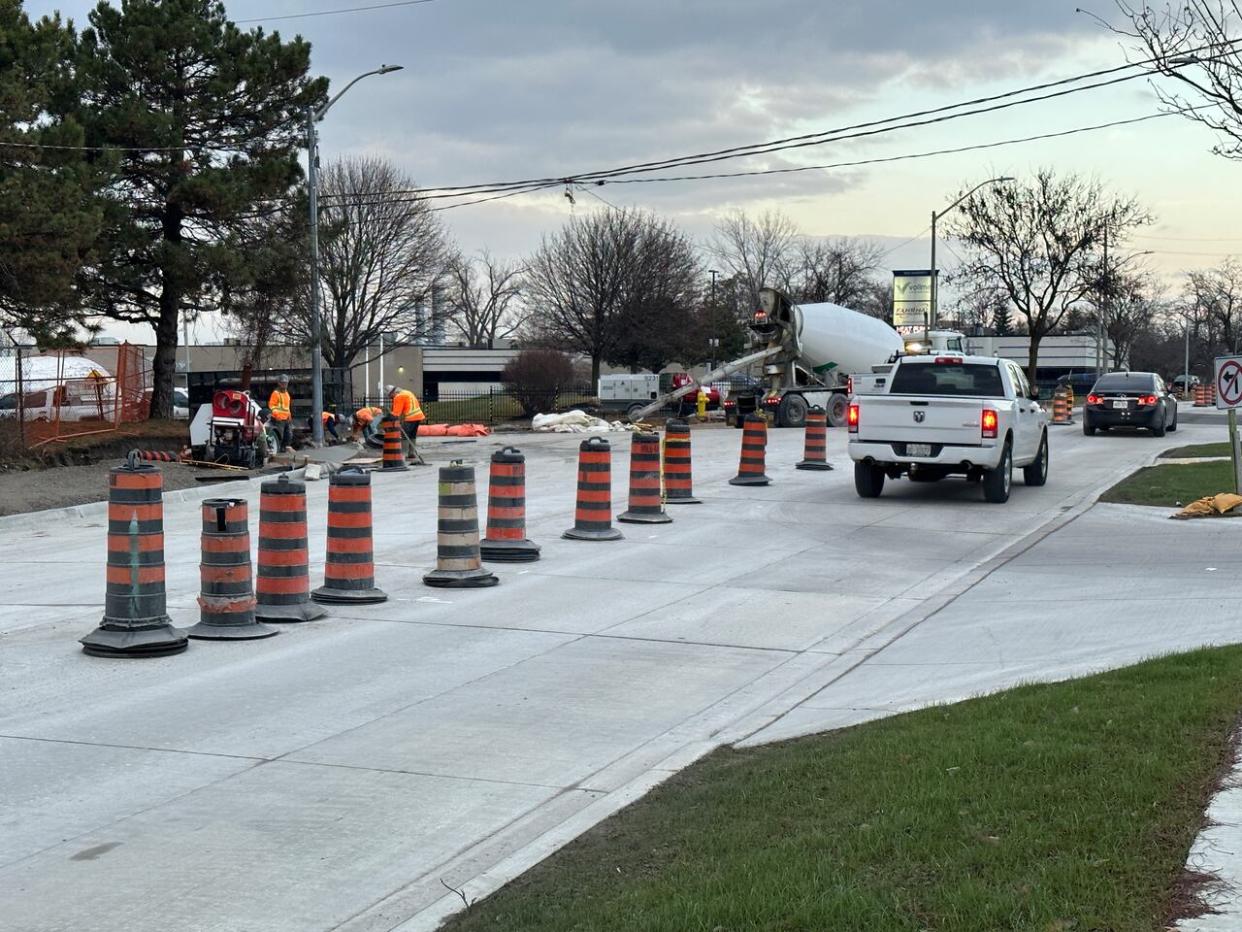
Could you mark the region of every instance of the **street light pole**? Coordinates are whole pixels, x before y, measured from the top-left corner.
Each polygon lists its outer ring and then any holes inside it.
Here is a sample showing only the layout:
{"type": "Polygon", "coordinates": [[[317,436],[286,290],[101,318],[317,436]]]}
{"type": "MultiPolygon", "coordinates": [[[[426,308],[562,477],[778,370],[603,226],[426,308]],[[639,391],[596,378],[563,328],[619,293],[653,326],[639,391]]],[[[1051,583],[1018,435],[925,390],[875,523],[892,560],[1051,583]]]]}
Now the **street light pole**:
{"type": "Polygon", "coordinates": [[[933,211],[931,215],[931,251],[930,260],[931,282],[929,315],[926,330],[930,330],[938,321],[938,278],[936,260],[936,247],[937,235],[936,228],[938,220],[955,209],[977,191],[988,185],[1013,181],[1014,177],[1000,176],[982,182],[962,195],[945,209],[939,212],[933,211]]]}
{"type": "Polygon", "coordinates": [[[332,106],[355,84],[369,76],[386,74],[401,70],[403,66],[384,66],[357,76],[317,111],[309,106],[306,111],[308,163],[308,185],[310,250],[311,320],[312,436],[313,446],[320,447],[324,442],[323,418],[322,347],[319,283],[318,201],[318,142],[315,124],[323,119],[332,106]]]}

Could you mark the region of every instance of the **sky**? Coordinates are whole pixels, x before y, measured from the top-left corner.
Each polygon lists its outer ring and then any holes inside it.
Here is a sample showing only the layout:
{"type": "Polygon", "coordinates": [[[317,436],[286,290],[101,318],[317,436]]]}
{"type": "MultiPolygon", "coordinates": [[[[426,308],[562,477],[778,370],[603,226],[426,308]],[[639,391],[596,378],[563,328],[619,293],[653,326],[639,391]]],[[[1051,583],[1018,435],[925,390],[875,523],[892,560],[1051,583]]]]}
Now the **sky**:
{"type": "MultiPolygon", "coordinates": [[[[384,4],[395,0],[227,0],[233,19],[312,42],[312,66],[338,89],[356,75],[384,64],[401,64],[405,70],[364,80],[343,97],[321,125],[321,160],[369,154],[391,159],[419,186],[446,186],[564,175],[815,132],[944,105],[1122,64],[1129,50],[1078,4],[1102,19],[1119,22],[1113,0],[630,0],[442,0],[330,15],[300,15],[384,4]]],[[[574,214],[626,205],[657,211],[703,242],[725,211],[780,209],[808,236],[865,236],[884,244],[886,269],[928,267],[930,213],[947,206],[966,185],[999,175],[1025,176],[1040,166],[1095,177],[1116,192],[1135,196],[1157,219],[1127,245],[1172,286],[1186,270],[1219,263],[1242,245],[1235,193],[1242,165],[1212,154],[1213,132],[1180,116],[986,151],[796,174],[704,181],[606,185],[567,199],[560,189],[458,208],[439,214],[461,250],[516,258],[530,251],[574,214]]],[[[690,172],[766,169],[855,161],[1000,141],[1158,113],[1159,104],[1147,79],[1007,110],[842,142],[703,166],[690,172]]],[[[26,0],[32,16],[58,11],[81,27],[94,4],[77,0],[26,0]]],[[[961,247],[940,240],[940,267],[951,268],[961,247]]]]}

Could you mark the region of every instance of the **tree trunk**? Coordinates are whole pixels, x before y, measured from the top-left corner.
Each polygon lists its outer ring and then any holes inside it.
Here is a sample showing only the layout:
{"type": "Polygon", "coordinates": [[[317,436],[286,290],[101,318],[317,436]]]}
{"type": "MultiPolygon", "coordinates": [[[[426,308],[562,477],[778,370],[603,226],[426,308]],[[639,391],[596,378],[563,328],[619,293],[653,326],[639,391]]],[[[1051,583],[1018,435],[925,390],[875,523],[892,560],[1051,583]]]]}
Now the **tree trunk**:
{"type": "Polygon", "coordinates": [[[170,418],[172,414],[173,386],[175,374],[175,364],[178,341],[178,317],[176,296],[171,294],[166,286],[160,300],[160,318],[155,328],[156,338],[156,348],[153,360],[153,390],[149,414],[153,418],[170,418]]]}
{"type": "Polygon", "coordinates": [[[591,378],[593,387],[597,386],[599,382],[601,365],[601,357],[598,353],[592,355],[592,373],[591,378]]]}
{"type": "Polygon", "coordinates": [[[1028,358],[1027,376],[1032,388],[1036,387],[1036,382],[1039,345],[1043,335],[1031,330],[1029,338],[1030,340],[1028,358]]]}

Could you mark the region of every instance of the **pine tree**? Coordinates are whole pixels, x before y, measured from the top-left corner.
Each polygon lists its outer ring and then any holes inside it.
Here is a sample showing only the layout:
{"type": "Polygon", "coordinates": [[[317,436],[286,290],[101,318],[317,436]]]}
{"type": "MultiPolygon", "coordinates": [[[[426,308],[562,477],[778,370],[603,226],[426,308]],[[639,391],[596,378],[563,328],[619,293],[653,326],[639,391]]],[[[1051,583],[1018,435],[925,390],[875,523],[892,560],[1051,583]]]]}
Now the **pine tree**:
{"type": "Polygon", "coordinates": [[[155,330],[153,417],[170,415],[179,315],[210,307],[230,281],[246,279],[245,227],[259,213],[277,209],[302,176],[297,157],[303,137],[305,107],[323,102],[327,81],[309,78],[310,45],[298,37],[288,43],[259,29],[244,33],[230,21],[218,0],[127,0],[120,11],[104,1],[95,8],[79,43],[75,112],[90,145],[111,147],[117,161],[105,193],[105,226],[99,256],[85,283],[91,310],[118,320],[149,323],[155,330]]]}
{"type": "Polygon", "coordinates": [[[82,128],[72,120],[51,117],[52,100],[69,76],[73,50],[72,32],[53,16],[31,23],[19,0],[0,0],[0,144],[0,270],[0,322],[25,329],[46,345],[70,341],[82,321],[81,304],[75,288],[75,276],[89,256],[100,226],[100,211],[91,194],[96,173],[85,157],[82,128]]]}
{"type": "Polygon", "coordinates": [[[1007,300],[1002,300],[996,304],[993,310],[993,325],[996,335],[1001,336],[1007,336],[1012,335],[1013,329],[1010,306],[1007,300]]]}

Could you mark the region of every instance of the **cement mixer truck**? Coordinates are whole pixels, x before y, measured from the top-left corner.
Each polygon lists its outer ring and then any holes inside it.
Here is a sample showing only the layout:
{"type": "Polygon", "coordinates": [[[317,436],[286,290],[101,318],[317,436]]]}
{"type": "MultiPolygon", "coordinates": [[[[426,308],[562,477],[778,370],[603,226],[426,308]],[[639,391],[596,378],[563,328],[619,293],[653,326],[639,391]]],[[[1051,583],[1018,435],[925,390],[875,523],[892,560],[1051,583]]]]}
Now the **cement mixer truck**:
{"type": "MultiPolygon", "coordinates": [[[[816,405],[826,409],[831,426],[844,426],[852,374],[867,374],[877,388],[885,368],[902,354],[964,352],[964,335],[954,331],[931,331],[910,344],[886,322],[833,303],[796,304],[776,289],[760,290],[760,308],[755,311],[749,326],[756,339],[755,351],[709,373],[701,381],[704,385],[751,365],[763,365],[760,387],[752,397],[732,395],[737,415],[760,408],[771,414],[775,426],[803,428],[809,408],[816,405]]],[[[637,421],[682,395],[698,389],[696,382],[656,399],[632,418],[637,421]]]]}

